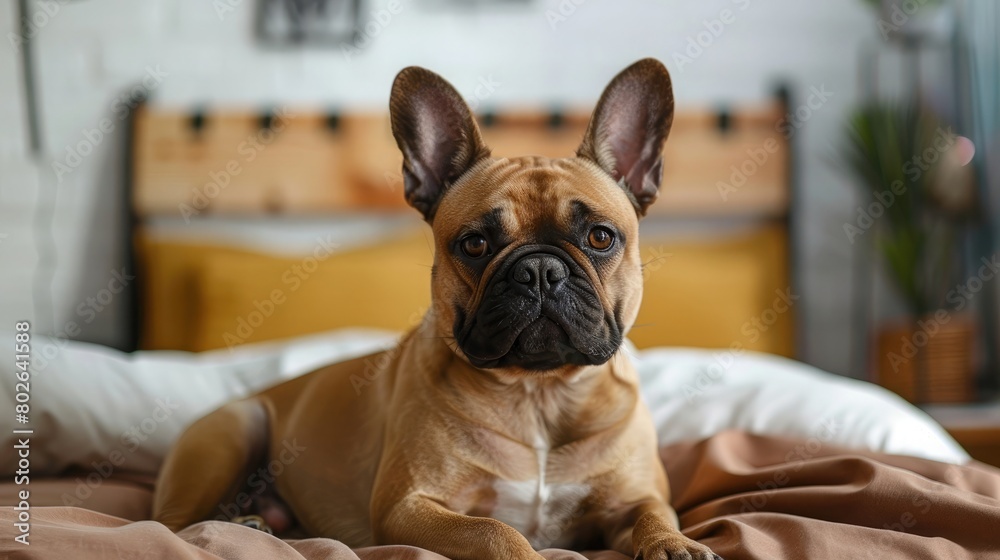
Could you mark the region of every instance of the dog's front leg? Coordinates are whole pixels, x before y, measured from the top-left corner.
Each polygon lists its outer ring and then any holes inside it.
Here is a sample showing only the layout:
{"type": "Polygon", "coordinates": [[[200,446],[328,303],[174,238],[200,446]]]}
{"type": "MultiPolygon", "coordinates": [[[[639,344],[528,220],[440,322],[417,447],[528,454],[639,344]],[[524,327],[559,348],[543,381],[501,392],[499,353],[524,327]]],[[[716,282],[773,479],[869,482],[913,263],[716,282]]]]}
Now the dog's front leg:
{"type": "Polygon", "coordinates": [[[676,514],[671,507],[659,499],[652,498],[621,509],[615,512],[607,525],[606,537],[609,546],[615,550],[643,560],[723,560],[707,547],[683,535],[680,531],[676,514]]]}
{"type": "Polygon", "coordinates": [[[378,544],[405,544],[424,548],[443,555],[453,560],[543,560],[542,556],[533,550],[527,539],[512,527],[494,519],[468,516],[451,511],[432,499],[419,494],[410,494],[393,506],[388,515],[375,521],[375,537],[378,544]]]}

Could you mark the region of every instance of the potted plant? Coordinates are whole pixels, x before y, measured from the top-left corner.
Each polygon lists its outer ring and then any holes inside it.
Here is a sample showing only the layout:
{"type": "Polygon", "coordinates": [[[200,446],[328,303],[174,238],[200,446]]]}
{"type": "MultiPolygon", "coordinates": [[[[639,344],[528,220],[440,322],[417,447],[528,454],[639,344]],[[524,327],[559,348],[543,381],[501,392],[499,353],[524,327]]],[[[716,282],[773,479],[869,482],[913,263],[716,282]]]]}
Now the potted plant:
{"type": "Polygon", "coordinates": [[[966,311],[970,306],[962,292],[960,240],[977,211],[975,180],[969,165],[974,151],[969,141],[952,133],[932,113],[916,105],[877,103],[860,108],[850,119],[844,158],[869,202],[860,207],[854,224],[845,224],[845,231],[852,243],[861,235],[871,235],[887,275],[908,311],[906,318],[881,326],[876,336],[875,359],[878,382],[914,402],[966,402],[973,398],[975,323],[966,311]]]}

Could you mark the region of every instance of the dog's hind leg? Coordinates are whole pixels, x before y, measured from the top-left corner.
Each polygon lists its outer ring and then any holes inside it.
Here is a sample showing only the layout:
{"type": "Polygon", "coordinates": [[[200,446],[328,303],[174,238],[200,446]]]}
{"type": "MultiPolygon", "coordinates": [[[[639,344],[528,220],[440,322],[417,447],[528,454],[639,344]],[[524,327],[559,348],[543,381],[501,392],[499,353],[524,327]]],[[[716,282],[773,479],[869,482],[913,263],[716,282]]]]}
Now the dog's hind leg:
{"type": "Polygon", "coordinates": [[[228,404],[197,421],[184,432],[168,455],[159,475],[156,487],[153,506],[153,519],[176,531],[203,520],[215,518],[230,520],[240,514],[241,504],[235,503],[234,497],[246,484],[248,475],[262,461],[268,445],[268,416],[263,404],[254,398],[228,404]]]}

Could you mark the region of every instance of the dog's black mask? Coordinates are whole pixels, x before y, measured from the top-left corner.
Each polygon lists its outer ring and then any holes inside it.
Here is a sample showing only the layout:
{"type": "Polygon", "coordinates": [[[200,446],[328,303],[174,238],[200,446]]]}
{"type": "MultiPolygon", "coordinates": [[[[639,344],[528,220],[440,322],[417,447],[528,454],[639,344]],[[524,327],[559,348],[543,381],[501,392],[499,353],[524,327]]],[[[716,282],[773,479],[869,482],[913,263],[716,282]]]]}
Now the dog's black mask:
{"type": "Polygon", "coordinates": [[[508,255],[489,280],[477,309],[465,314],[459,309],[454,327],[454,334],[460,348],[474,366],[482,368],[518,367],[535,371],[551,370],[567,365],[593,365],[605,363],[621,345],[622,335],[617,320],[606,313],[585,271],[565,251],[551,245],[528,245],[517,248],[508,255]]]}

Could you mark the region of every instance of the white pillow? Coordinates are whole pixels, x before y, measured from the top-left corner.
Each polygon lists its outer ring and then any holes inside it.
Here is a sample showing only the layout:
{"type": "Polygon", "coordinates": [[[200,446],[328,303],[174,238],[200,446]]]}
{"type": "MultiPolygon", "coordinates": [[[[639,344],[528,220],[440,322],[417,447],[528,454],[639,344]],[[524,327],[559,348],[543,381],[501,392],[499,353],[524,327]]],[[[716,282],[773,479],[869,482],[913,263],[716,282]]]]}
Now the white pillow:
{"type": "Polygon", "coordinates": [[[802,454],[817,454],[818,446],[829,445],[919,457],[955,464],[967,463],[970,457],[946,431],[926,414],[890,391],[873,384],[828,373],[802,363],[769,354],[689,349],[653,349],[638,353],[635,362],[641,379],[643,394],[652,412],[661,444],[707,437],[728,429],[735,429],[763,435],[791,437],[806,440],[802,454]]]}
{"type": "MultiPolygon", "coordinates": [[[[54,474],[74,465],[106,473],[110,462],[113,469],[155,473],[170,447],[188,425],[223,404],[332,362],[352,358],[394,345],[397,334],[371,330],[348,330],[304,337],[285,342],[247,345],[231,352],[226,349],[197,354],[169,351],[145,351],[128,354],[101,346],[40,336],[31,338],[32,367],[31,372],[29,426],[34,429],[31,447],[31,473],[54,474]]],[[[14,424],[13,343],[0,346],[11,349],[0,352],[0,410],[11,411],[1,420],[10,427],[14,424]]],[[[15,435],[6,428],[0,454],[0,473],[16,471],[16,456],[12,453],[15,435]]],[[[0,333],[0,340],[14,340],[13,333],[0,333]]]]}
{"type": "MultiPolygon", "coordinates": [[[[390,347],[396,340],[395,334],[375,331],[338,331],[276,343],[268,343],[197,354],[157,351],[126,354],[100,346],[36,336],[32,339],[33,368],[31,380],[31,469],[34,474],[54,474],[74,465],[106,477],[119,470],[155,473],[171,445],[188,425],[222,404],[324,365],[390,347]]],[[[952,463],[965,463],[969,458],[944,431],[920,411],[879,387],[825,373],[793,361],[765,355],[745,353],[727,368],[715,368],[720,352],[659,349],[633,354],[662,443],[705,437],[732,428],[763,434],[815,439],[821,443],[924,457],[952,463]]],[[[1,358],[0,409],[14,411],[13,355],[8,349],[1,358]]],[[[0,452],[0,473],[16,471],[15,436],[7,428],[0,452]]],[[[15,424],[12,411],[4,421],[12,428],[24,428],[15,424]]],[[[0,340],[14,338],[0,332],[0,340]]]]}

